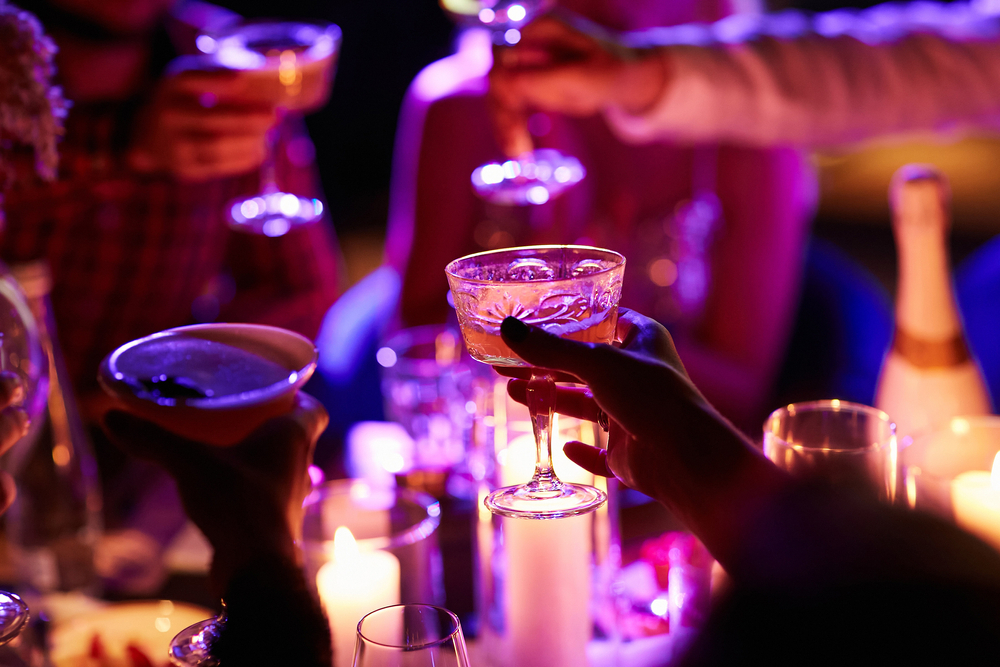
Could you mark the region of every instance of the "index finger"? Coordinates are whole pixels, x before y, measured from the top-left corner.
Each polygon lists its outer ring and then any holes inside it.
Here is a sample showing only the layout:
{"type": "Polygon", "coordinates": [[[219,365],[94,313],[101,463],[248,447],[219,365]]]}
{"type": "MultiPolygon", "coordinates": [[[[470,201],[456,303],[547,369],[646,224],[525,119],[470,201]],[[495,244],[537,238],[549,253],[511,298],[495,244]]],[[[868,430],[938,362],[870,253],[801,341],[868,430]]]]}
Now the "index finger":
{"type": "Polygon", "coordinates": [[[253,88],[251,80],[245,73],[238,70],[215,69],[213,70],[186,70],[163,80],[163,90],[168,95],[195,99],[201,102],[210,100],[209,107],[224,104],[261,107],[272,110],[279,100],[268,100],[260,91],[253,88]]]}

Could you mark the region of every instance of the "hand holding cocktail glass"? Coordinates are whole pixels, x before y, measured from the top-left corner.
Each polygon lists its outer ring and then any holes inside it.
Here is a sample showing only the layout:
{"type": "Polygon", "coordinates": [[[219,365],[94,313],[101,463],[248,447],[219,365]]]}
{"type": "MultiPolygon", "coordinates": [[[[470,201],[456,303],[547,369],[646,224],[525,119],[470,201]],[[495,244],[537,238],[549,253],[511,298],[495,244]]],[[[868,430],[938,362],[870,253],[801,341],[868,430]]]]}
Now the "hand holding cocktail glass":
{"type": "MultiPolygon", "coordinates": [[[[298,391],[315,369],[316,352],[312,342],[292,332],[262,325],[218,324],[176,328],[126,344],[104,359],[99,380],[120,408],[108,414],[104,422],[112,440],[130,454],[158,463],[175,479],[186,512],[214,546],[210,583],[221,596],[236,577],[262,561],[299,575],[294,541],[301,526],[303,501],[311,487],[307,473],[316,441],[327,424],[326,412],[314,399],[298,391]]],[[[171,650],[176,665],[211,664],[213,643],[223,630],[220,619],[210,619],[176,637],[171,650]]]]}
{"type": "MultiPolygon", "coordinates": [[[[611,419],[607,451],[579,443],[568,443],[563,449],[570,459],[594,474],[617,477],[625,484],[665,504],[702,541],[726,569],[741,557],[740,544],[757,511],[791,483],[791,478],[766,459],[761,452],[715,410],[689,380],[668,331],[657,322],[632,311],[621,310],[617,331],[620,347],[583,343],[555,336],[536,326],[504,326],[504,340],[525,361],[577,378],[588,387],[557,387],[555,409],[561,414],[595,421],[602,410],[611,419]]],[[[517,402],[526,403],[527,380],[515,379],[509,384],[509,393],[517,402]]],[[[523,372],[514,368],[497,368],[499,373],[521,379],[523,372]]]]}
{"type": "Polygon", "coordinates": [[[319,221],[325,206],[318,200],[282,191],[277,184],[274,153],[281,121],[286,113],[310,113],[320,108],[329,99],[342,35],[338,27],[331,24],[270,21],[241,24],[220,33],[199,35],[197,43],[202,55],[181,57],[171,63],[147,104],[139,113],[129,157],[130,166],[141,173],[165,173],[184,180],[201,181],[246,173],[259,167],[261,172],[261,189],[256,195],[231,202],[225,211],[232,228],[276,238],[299,226],[319,221]]]}
{"type": "MultiPolygon", "coordinates": [[[[474,359],[500,367],[529,365],[512,350],[501,336],[501,327],[508,317],[536,325],[557,335],[592,343],[610,343],[614,338],[625,262],[625,258],[612,251],[582,246],[535,246],[500,250],[472,255],[451,262],[446,269],[464,341],[474,359]]],[[[555,381],[552,374],[540,368],[532,368],[527,391],[527,402],[531,415],[537,451],[535,474],[528,484],[500,489],[487,496],[486,504],[492,512],[506,516],[537,519],[560,518],[586,513],[599,507],[606,501],[606,494],[592,487],[561,482],[553,470],[551,453],[552,417],[555,406],[555,381]]]]}

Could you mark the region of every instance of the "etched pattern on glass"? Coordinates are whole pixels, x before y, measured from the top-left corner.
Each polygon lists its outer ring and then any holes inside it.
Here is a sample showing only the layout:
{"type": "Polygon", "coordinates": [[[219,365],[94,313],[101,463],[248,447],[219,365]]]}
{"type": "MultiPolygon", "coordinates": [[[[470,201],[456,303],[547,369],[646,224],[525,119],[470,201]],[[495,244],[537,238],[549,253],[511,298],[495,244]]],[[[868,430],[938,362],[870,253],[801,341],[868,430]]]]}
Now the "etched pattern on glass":
{"type": "Polygon", "coordinates": [[[609,342],[613,339],[617,318],[617,304],[621,294],[622,277],[612,261],[591,258],[577,259],[572,249],[549,256],[516,257],[508,261],[469,262],[457,272],[460,279],[453,287],[453,297],[463,335],[470,352],[476,359],[497,365],[524,365],[500,340],[500,325],[506,317],[511,316],[559,336],[590,342],[609,342]]]}

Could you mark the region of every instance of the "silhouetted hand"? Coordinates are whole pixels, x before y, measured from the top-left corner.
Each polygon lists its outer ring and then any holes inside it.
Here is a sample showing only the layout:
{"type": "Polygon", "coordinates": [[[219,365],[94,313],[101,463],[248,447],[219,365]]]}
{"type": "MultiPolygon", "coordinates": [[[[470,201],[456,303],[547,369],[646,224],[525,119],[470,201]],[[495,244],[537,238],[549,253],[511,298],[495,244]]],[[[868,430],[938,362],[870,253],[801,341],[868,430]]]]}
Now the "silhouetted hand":
{"type": "Polygon", "coordinates": [[[211,573],[214,586],[221,592],[235,572],[248,562],[263,555],[276,556],[288,562],[295,562],[294,538],[301,525],[302,503],[311,487],[307,471],[316,441],[328,422],[327,413],[314,398],[299,392],[295,408],[290,414],[269,420],[241,442],[231,447],[216,447],[188,440],[124,412],[112,410],[105,418],[105,428],[114,443],[132,455],[158,463],[174,478],[187,515],[202,531],[215,549],[211,573]]]}
{"type": "MultiPolygon", "coordinates": [[[[622,347],[574,341],[558,337],[509,317],[502,325],[503,340],[526,362],[577,378],[588,387],[560,387],[557,392],[556,412],[597,422],[598,410],[604,410],[612,421],[607,452],[579,443],[568,443],[563,450],[572,460],[595,474],[616,475],[622,482],[668,505],[724,565],[732,554],[746,518],[791,481],[709,404],[688,378],[668,332],[660,323],[625,309],[620,314],[618,334],[622,347]]],[[[509,393],[515,400],[525,403],[526,380],[516,379],[510,382],[509,393]]],[[[523,375],[523,371],[497,369],[505,375],[523,375]]]]}
{"type": "Polygon", "coordinates": [[[183,180],[194,182],[247,173],[259,167],[266,157],[267,133],[276,121],[276,99],[270,104],[249,94],[247,78],[237,71],[221,70],[211,71],[189,70],[162,78],[145,108],[140,111],[128,158],[130,166],[141,173],[166,173],[183,180]]]}

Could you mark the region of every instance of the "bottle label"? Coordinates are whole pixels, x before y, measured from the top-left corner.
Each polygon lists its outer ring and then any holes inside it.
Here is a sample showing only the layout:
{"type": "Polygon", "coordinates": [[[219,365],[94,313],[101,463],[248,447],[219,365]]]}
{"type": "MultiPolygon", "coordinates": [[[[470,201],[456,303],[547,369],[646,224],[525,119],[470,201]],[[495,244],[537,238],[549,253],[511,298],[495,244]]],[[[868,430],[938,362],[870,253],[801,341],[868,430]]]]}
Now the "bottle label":
{"type": "Polygon", "coordinates": [[[912,364],[919,368],[944,368],[956,366],[970,360],[970,355],[964,337],[959,334],[950,339],[942,341],[931,341],[913,336],[900,328],[896,326],[893,342],[893,350],[912,364]]]}

